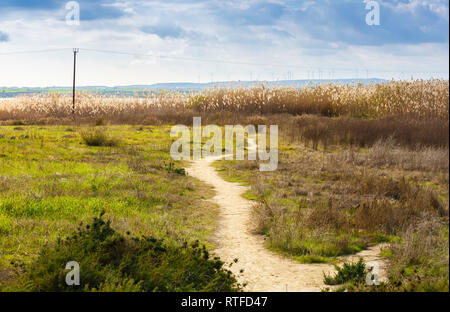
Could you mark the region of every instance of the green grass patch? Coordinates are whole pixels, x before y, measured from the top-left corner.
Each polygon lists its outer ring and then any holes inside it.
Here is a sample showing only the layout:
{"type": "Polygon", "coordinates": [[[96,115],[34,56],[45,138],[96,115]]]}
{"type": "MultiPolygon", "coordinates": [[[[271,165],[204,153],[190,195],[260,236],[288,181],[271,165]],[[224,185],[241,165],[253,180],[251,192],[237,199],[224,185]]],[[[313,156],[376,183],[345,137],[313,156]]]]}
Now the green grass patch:
{"type": "MultiPolygon", "coordinates": [[[[164,240],[169,244],[177,244],[183,241],[191,242],[199,240],[209,248],[214,247],[209,239],[214,231],[217,209],[214,204],[203,200],[212,197],[213,193],[208,187],[186,175],[183,168],[188,164],[180,161],[173,161],[170,156],[171,139],[169,135],[170,127],[109,126],[98,128],[112,138],[120,138],[120,144],[111,146],[88,146],[79,133],[93,128],[70,126],[26,126],[23,131],[14,130],[14,126],[0,126],[0,278],[7,275],[15,268],[11,263],[30,263],[34,261],[45,244],[56,244],[57,238],[74,232],[80,220],[86,222],[103,211],[107,213],[115,230],[122,234],[129,232],[138,237],[142,235],[164,240]]],[[[0,279],[0,286],[10,281],[0,279]]]]}
{"type": "Polygon", "coordinates": [[[338,260],[336,258],[326,257],[315,255],[302,255],[304,256],[300,256],[293,258],[297,261],[301,263],[307,263],[305,264],[316,263],[336,263],[338,260]]]}

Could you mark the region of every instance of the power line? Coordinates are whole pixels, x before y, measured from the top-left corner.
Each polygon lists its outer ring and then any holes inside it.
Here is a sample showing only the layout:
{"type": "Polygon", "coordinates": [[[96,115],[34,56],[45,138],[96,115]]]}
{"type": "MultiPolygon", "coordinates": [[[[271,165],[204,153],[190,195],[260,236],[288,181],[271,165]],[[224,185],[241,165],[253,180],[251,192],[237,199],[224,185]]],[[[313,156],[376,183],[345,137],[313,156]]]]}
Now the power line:
{"type": "Polygon", "coordinates": [[[10,52],[0,52],[0,55],[14,55],[25,54],[44,53],[55,52],[71,50],[71,48],[61,48],[59,49],[55,49],[37,50],[20,51],[10,52]]]}
{"type": "MultiPolygon", "coordinates": [[[[221,64],[248,65],[247,66],[273,67],[286,68],[296,68],[310,71],[310,70],[314,71],[318,67],[312,67],[297,65],[286,65],[280,64],[260,63],[244,62],[228,60],[222,60],[201,58],[181,57],[165,55],[160,55],[145,53],[139,53],[129,52],[110,50],[96,49],[80,48],[80,51],[84,51],[110,54],[134,56],[135,57],[151,57],[163,59],[184,61],[205,62],[221,64]]],[[[435,74],[448,74],[450,71],[425,71],[403,70],[402,69],[396,70],[392,70],[370,69],[366,68],[363,70],[378,73],[398,73],[435,74]]],[[[26,51],[5,52],[1,52],[0,55],[4,56],[13,55],[58,52],[72,50],[72,48],[60,48],[58,49],[32,50],[26,51]]],[[[319,76],[322,70],[332,71],[334,76],[334,71],[354,71],[354,68],[322,68],[318,68],[319,76]]]]}
{"type": "Polygon", "coordinates": [[[234,61],[220,60],[197,58],[177,57],[164,55],[160,55],[141,53],[137,53],[117,51],[108,50],[90,49],[83,49],[85,48],[79,50],[95,52],[113,54],[124,55],[135,56],[148,57],[152,57],[164,59],[168,59],[188,61],[206,62],[217,63],[227,64],[244,65],[259,66],[282,67],[291,67],[306,68],[308,67],[293,65],[270,64],[264,63],[254,63],[234,61]]]}
{"type": "MultiPolygon", "coordinates": [[[[87,49],[83,48],[79,50],[81,50],[102,53],[122,55],[136,56],[145,57],[152,57],[164,59],[168,59],[188,61],[207,62],[227,64],[258,66],[270,67],[291,68],[309,69],[313,69],[313,67],[304,66],[298,65],[284,65],[280,64],[258,63],[244,62],[212,59],[194,58],[180,57],[163,55],[159,55],[143,53],[138,53],[119,51],[108,50],[94,49],[87,49]]],[[[373,72],[396,73],[406,72],[413,73],[434,73],[441,74],[450,73],[447,71],[422,71],[400,70],[389,70],[369,69],[365,69],[373,72]]],[[[348,71],[354,71],[354,68],[324,68],[320,67],[319,71],[324,70],[328,70],[335,71],[333,70],[348,71]]]]}

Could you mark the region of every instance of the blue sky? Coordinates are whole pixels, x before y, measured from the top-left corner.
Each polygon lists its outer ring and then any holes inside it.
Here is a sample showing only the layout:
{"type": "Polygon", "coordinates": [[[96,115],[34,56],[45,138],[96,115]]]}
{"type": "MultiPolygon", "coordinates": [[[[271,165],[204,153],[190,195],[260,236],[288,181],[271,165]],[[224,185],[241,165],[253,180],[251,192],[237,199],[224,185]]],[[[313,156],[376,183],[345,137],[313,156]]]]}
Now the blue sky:
{"type": "Polygon", "coordinates": [[[2,54],[16,51],[39,50],[79,47],[79,85],[116,85],[187,81],[197,82],[258,79],[265,80],[292,78],[296,79],[317,78],[354,78],[379,77],[383,78],[436,77],[448,77],[449,31],[449,3],[443,0],[380,0],[380,26],[366,25],[366,4],[361,0],[270,0],[241,0],[157,1],[98,0],[94,1],[80,0],[80,26],[67,25],[65,18],[68,12],[65,8],[67,1],[53,0],[1,0],[0,5],[0,86],[34,86],[71,85],[71,50],[29,54],[2,54]],[[111,54],[84,50],[82,48],[129,52],[135,55],[111,54]],[[209,60],[200,63],[191,59],[209,60]]]}

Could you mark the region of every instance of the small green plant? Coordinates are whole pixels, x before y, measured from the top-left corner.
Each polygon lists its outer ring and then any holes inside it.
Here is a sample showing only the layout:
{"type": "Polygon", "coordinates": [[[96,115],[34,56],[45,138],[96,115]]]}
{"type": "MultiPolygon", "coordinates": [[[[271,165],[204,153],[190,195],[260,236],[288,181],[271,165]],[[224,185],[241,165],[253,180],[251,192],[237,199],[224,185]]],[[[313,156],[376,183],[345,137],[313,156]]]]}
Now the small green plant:
{"type": "Polygon", "coordinates": [[[172,162],[171,161],[167,167],[165,167],[165,170],[170,173],[175,173],[181,175],[186,175],[186,172],[184,168],[176,168],[174,163],[172,162]]]}
{"type": "Polygon", "coordinates": [[[118,138],[114,138],[107,134],[104,129],[99,129],[95,128],[95,129],[82,130],[80,133],[81,137],[86,145],[91,146],[117,146],[119,142],[118,138]]]}
{"type": "Polygon", "coordinates": [[[358,284],[365,280],[366,274],[367,274],[366,269],[366,265],[361,257],[358,262],[354,263],[344,263],[341,267],[334,265],[337,272],[334,276],[324,274],[324,283],[327,285],[338,285],[350,282],[358,284]]]}

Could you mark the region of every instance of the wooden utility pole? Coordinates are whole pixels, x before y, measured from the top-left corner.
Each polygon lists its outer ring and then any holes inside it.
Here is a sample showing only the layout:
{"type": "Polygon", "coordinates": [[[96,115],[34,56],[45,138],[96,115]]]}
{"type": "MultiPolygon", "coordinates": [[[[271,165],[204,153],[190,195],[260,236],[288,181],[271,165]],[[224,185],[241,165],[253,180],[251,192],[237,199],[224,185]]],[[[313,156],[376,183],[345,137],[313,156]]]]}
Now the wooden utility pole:
{"type": "Polygon", "coordinates": [[[75,100],[76,82],[76,57],[79,50],[78,48],[74,48],[73,51],[74,55],[74,59],[73,76],[73,99],[72,114],[75,114],[75,100]]]}

